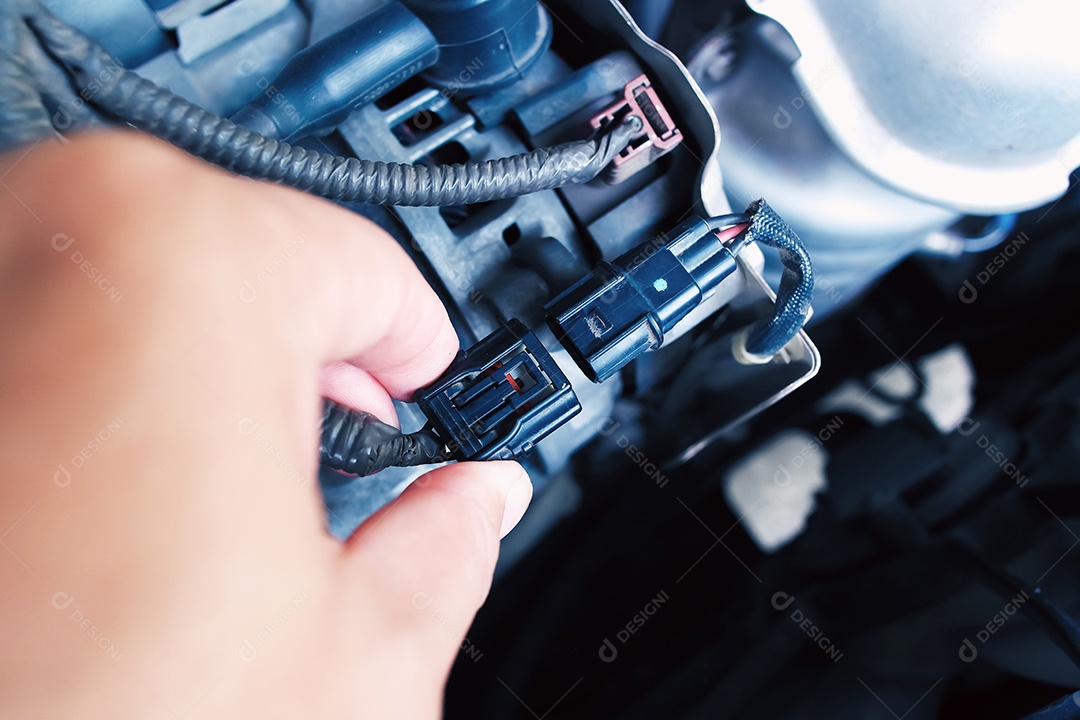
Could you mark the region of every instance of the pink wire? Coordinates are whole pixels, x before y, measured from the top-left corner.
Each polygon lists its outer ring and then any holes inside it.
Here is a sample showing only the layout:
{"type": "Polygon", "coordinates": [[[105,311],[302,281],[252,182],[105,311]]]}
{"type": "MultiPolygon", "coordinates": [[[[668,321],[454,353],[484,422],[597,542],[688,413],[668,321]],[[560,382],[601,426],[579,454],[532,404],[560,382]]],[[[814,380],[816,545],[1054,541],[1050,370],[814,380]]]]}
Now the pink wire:
{"type": "Polygon", "coordinates": [[[730,240],[745,232],[749,225],[749,223],[741,223],[716,232],[718,239],[725,244],[730,240]]]}

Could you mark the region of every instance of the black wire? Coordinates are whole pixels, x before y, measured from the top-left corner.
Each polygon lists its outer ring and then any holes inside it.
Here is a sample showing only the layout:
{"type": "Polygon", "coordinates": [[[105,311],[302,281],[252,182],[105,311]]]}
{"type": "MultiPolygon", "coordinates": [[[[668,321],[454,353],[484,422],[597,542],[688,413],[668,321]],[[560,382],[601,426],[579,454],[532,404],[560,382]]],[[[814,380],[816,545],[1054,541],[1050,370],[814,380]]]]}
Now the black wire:
{"type": "Polygon", "coordinates": [[[324,400],[320,453],[322,463],[335,470],[353,475],[368,476],[392,466],[405,467],[443,462],[449,457],[442,441],[428,428],[412,433],[406,433],[377,419],[374,415],[349,408],[329,400],[324,400]]]}
{"type": "MultiPolygon", "coordinates": [[[[51,124],[39,131],[40,140],[57,138],[56,131],[66,132],[104,126],[104,118],[77,93],[66,71],[42,47],[37,37],[27,24],[26,18],[45,12],[38,0],[5,0],[0,6],[0,48],[12,57],[23,70],[30,85],[51,118],[51,124]]],[[[20,121],[9,114],[2,122],[5,134],[11,134],[13,125],[20,121]]],[[[7,100],[0,102],[0,108],[11,110],[7,100]]]]}
{"type": "Polygon", "coordinates": [[[331,199],[374,204],[425,206],[465,205],[512,197],[592,180],[641,132],[642,120],[632,114],[602,129],[592,138],[494,160],[434,166],[378,162],[332,155],[292,146],[251,131],[179,97],[124,68],[92,40],[64,22],[46,13],[26,18],[49,53],[65,65],[90,102],[119,119],[162,138],[195,155],[230,170],[254,178],[275,181],[331,199]]]}
{"type": "Polygon", "coordinates": [[[708,218],[705,222],[712,231],[716,232],[738,224],[743,224],[751,222],[751,216],[745,213],[732,213],[708,218]]]}

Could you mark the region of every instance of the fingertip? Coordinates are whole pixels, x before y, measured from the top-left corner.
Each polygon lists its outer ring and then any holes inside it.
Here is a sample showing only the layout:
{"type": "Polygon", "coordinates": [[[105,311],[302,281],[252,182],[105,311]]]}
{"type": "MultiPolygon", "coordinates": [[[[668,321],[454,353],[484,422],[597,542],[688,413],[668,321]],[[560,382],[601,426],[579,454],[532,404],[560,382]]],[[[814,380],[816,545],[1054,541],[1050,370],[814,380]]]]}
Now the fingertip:
{"type": "Polygon", "coordinates": [[[320,373],[320,395],[345,406],[371,413],[385,423],[399,427],[397,414],[390,396],[380,383],[367,372],[347,362],[338,362],[325,366],[320,373]]]}
{"type": "Polygon", "coordinates": [[[509,461],[452,463],[419,476],[397,499],[363,523],[347,544],[348,552],[355,552],[398,565],[398,572],[413,579],[405,584],[448,596],[457,596],[466,611],[473,612],[486,594],[498,555],[499,541],[519,522],[531,499],[532,487],[527,474],[518,463],[509,461]],[[416,554],[417,547],[427,548],[425,552],[416,554]]]}
{"type": "MultiPolygon", "coordinates": [[[[373,372],[392,397],[410,402],[416,390],[432,383],[443,374],[458,352],[460,346],[457,334],[444,308],[439,307],[440,312],[430,314],[424,319],[434,327],[417,335],[430,338],[427,346],[417,350],[404,362],[392,369],[377,369],[373,372]]],[[[370,362],[370,356],[365,361],[370,362]]]]}
{"type": "MultiPolygon", "coordinates": [[[[517,461],[470,461],[448,465],[429,472],[416,481],[406,490],[405,495],[429,492],[454,496],[453,502],[471,505],[471,513],[491,518],[491,527],[498,527],[498,540],[506,536],[519,522],[528,508],[533,492],[531,480],[522,466],[517,461]]],[[[442,502],[451,502],[447,497],[442,502]]]]}
{"type": "Polygon", "coordinates": [[[499,519],[499,539],[503,539],[520,521],[532,500],[533,488],[530,477],[523,467],[516,461],[485,461],[481,462],[463,462],[440,469],[438,481],[453,484],[455,492],[470,493],[478,511],[490,513],[499,519]],[[497,512],[492,512],[492,496],[496,497],[497,512]]]}
{"type": "Polygon", "coordinates": [[[505,472],[506,476],[513,475],[506,493],[499,537],[503,538],[517,526],[530,505],[534,490],[531,479],[525,470],[517,462],[509,462],[505,472]]]}
{"type": "Polygon", "coordinates": [[[300,335],[305,351],[314,354],[321,365],[345,362],[362,369],[381,384],[390,396],[403,399],[441,375],[458,349],[458,339],[442,301],[405,250],[384,229],[364,217],[287,188],[255,186],[250,191],[274,195],[280,217],[273,223],[277,246],[262,237],[247,259],[254,271],[273,266],[277,277],[288,277],[290,281],[269,283],[264,290],[281,296],[287,313],[277,324],[288,324],[300,335]],[[277,269],[283,257],[290,260],[277,269]]]}

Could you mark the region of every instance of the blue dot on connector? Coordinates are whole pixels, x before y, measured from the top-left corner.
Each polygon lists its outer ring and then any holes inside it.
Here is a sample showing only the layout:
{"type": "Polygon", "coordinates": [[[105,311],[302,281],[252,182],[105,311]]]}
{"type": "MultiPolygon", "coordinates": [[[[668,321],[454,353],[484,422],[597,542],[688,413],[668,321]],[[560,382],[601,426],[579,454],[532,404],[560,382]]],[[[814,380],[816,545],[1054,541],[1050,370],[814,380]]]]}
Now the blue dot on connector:
{"type": "Polygon", "coordinates": [[[653,287],[656,291],[661,292],[665,291],[668,287],[667,279],[661,278],[657,278],[653,283],[653,287]]]}

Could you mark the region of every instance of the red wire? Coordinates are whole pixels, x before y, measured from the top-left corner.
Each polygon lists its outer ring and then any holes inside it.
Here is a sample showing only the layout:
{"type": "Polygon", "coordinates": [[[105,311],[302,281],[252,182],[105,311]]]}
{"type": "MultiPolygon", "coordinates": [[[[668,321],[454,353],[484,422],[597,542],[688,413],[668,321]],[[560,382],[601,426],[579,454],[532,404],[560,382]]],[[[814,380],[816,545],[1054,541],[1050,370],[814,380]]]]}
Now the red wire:
{"type": "Polygon", "coordinates": [[[727,244],[728,241],[738,236],[747,230],[750,224],[748,223],[740,223],[716,232],[718,239],[723,243],[727,244]]]}

